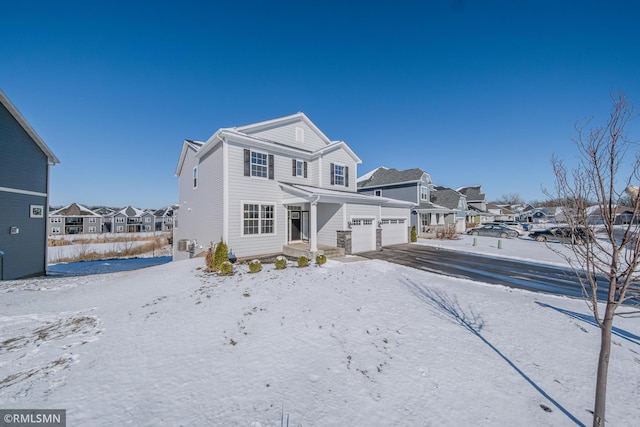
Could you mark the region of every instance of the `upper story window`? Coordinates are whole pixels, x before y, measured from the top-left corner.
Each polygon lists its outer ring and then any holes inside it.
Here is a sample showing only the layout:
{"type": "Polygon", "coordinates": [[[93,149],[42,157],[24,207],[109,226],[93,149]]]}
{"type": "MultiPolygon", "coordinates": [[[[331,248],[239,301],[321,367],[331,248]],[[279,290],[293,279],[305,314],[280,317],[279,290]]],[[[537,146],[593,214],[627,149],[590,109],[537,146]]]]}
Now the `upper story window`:
{"type": "Polygon", "coordinates": [[[198,174],[198,168],[196,165],[193,169],[193,188],[195,189],[197,188],[198,174]]]}
{"type": "Polygon", "coordinates": [[[96,218],[89,218],[89,223],[96,223],[96,218]]]}
{"type": "Polygon", "coordinates": [[[263,153],[255,152],[251,152],[251,176],[263,177],[267,177],[267,155],[263,153]]]}
{"type": "Polygon", "coordinates": [[[349,183],[348,178],[349,180],[349,168],[345,166],[331,163],[331,185],[343,186],[348,187],[349,183]]]}
{"type": "Polygon", "coordinates": [[[382,190],[380,189],[376,189],[378,190],[374,190],[374,196],[381,197],[382,195],[382,190]]]}
{"type": "Polygon", "coordinates": [[[125,218],[123,217],[116,217],[115,222],[118,223],[123,223],[125,222],[125,218]]]}
{"type": "Polygon", "coordinates": [[[307,176],[307,163],[308,162],[295,159],[292,159],[292,175],[295,176],[302,177],[306,178],[307,176]]]}
{"type": "Polygon", "coordinates": [[[425,201],[429,201],[429,188],[426,186],[421,186],[420,189],[420,196],[421,200],[425,201]]]}
{"type": "Polygon", "coordinates": [[[274,157],[272,154],[268,154],[245,149],[244,152],[244,175],[247,176],[259,177],[263,178],[274,179],[274,157]]]}

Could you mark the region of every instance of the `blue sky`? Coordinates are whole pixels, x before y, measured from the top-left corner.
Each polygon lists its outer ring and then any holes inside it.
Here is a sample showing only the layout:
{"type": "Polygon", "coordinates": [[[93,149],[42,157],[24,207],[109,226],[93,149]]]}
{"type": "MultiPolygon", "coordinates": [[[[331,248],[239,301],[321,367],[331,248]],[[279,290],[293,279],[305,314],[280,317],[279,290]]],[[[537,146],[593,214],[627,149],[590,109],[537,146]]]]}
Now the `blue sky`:
{"type": "MultiPolygon", "coordinates": [[[[205,140],[219,128],[237,126],[303,111],[330,139],[346,141],[362,159],[359,176],[380,165],[402,169],[419,167],[430,173],[435,184],[452,187],[481,184],[490,201],[508,193],[518,193],[526,200],[545,199],[540,187],[553,187],[550,159],[553,153],[571,162],[577,152],[571,140],[576,122],[589,117],[604,124],[611,105],[610,92],[621,90],[640,106],[640,3],[633,1],[472,1],[468,0],[352,2],[255,1],[231,2],[147,1],[74,2],[64,1],[3,2],[0,8],[3,19],[0,34],[0,87],[63,163],[51,168],[51,205],[72,203],[157,208],[177,202],[177,179],[174,174],[183,139],[205,140]]],[[[628,129],[631,137],[640,140],[638,119],[628,129]]]]}

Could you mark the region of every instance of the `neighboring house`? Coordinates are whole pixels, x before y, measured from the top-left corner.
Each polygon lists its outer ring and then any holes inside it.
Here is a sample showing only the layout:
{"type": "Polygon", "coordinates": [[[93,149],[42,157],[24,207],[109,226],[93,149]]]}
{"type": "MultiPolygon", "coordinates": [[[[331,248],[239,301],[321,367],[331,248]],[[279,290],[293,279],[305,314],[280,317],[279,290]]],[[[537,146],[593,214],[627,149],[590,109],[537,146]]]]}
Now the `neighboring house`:
{"type": "Polygon", "coordinates": [[[495,215],[487,210],[487,206],[486,195],[482,192],[482,188],[478,184],[478,186],[461,187],[456,190],[466,197],[468,209],[466,217],[467,226],[471,226],[494,220],[495,215]]]}
{"type": "MultiPolygon", "coordinates": [[[[634,210],[632,207],[620,206],[614,206],[615,223],[617,225],[629,224],[632,222],[638,224],[639,220],[637,213],[634,219],[634,210]]],[[[595,205],[587,208],[586,212],[587,216],[587,222],[590,224],[603,224],[604,222],[602,211],[600,206],[595,205]]]]}
{"type": "Polygon", "coordinates": [[[355,179],[360,159],[344,141],[331,141],[303,112],[292,115],[238,127],[218,129],[206,142],[184,140],[176,171],[179,182],[179,208],[174,213],[174,260],[184,259],[202,252],[222,239],[238,258],[286,253],[298,243],[312,255],[323,251],[324,247],[341,248],[346,254],[378,249],[383,244],[407,242],[411,203],[380,197],[374,197],[358,194],[355,179]]]}
{"type": "Polygon", "coordinates": [[[428,235],[436,232],[438,227],[455,223],[455,210],[433,202],[432,193],[434,187],[430,175],[419,168],[404,170],[391,169],[380,167],[358,179],[358,192],[376,197],[387,197],[411,202],[417,205],[413,208],[409,226],[415,226],[419,235],[428,235]]]}
{"type": "Polygon", "coordinates": [[[500,220],[515,221],[518,214],[507,207],[502,206],[492,203],[486,203],[486,210],[494,215],[494,220],[500,220]]]}
{"type": "Polygon", "coordinates": [[[538,207],[525,211],[521,215],[521,219],[527,222],[536,223],[546,223],[555,221],[555,214],[556,208],[538,207]]]}
{"type": "Polygon", "coordinates": [[[154,212],[155,222],[155,231],[172,231],[173,227],[173,222],[174,210],[173,206],[169,206],[158,210],[154,212]]]}
{"type": "Polygon", "coordinates": [[[467,206],[466,197],[459,192],[453,189],[441,186],[436,186],[431,194],[431,202],[449,209],[453,212],[445,215],[445,224],[455,224],[455,231],[461,233],[465,231],[466,227],[466,213],[468,209],[467,206]]]}
{"type": "Polygon", "coordinates": [[[97,234],[102,232],[103,224],[103,220],[102,216],[87,208],[76,203],[75,203],[54,211],[49,214],[48,229],[48,235],[78,234],[97,234]]]}
{"type": "Polygon", "coordinates": [[[47,228],[49,197],[49,167],[58,163],[58,159],[0,89],[0,280],[8,280],[46,274],[47,262],[47,228]]]}
{"type": "Polygon", "coordinates": [[[151,232],[155,230],[155,217],[153,213],[141,210],[134,207],[128,206],[107,216],[110,219],[104,223],[109,225],[107,232],[116,233],[151,232]]]}

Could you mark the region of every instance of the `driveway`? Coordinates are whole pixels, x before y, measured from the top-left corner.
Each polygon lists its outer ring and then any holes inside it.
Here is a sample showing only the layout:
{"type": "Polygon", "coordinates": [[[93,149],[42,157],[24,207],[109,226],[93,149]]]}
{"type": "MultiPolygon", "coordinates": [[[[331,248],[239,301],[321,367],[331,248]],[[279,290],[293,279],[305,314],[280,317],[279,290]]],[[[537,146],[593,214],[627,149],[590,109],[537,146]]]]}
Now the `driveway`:
{"type": "MultiPolygon", "coordinates": [[[[378,259],[439,274],[486,283],[539,292],[582,298],[582,288],[575,272],[571,269],[502,258],[495,258],[487,256],[447,250],[423,245],[408,244],[385,247],[380,251],[374,251],[357,254],[363,257],[371,259],[378,259]]],[[[606,300],[606,293],[600,291],[605,289],[606,284],[603,280],[603,285],[599,287],[598,296],[600,300],[606,300]]]]}

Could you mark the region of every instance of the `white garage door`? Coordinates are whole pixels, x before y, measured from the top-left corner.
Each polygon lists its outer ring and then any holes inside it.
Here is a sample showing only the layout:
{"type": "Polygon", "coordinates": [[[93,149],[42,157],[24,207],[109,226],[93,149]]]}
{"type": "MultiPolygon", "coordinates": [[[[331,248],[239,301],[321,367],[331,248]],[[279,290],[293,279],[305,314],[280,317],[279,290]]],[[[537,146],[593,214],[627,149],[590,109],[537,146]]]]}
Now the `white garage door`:
{"type": "Polygon", "coordinates": [[[408,243],[408,231],[407,227],[406,220],[401,218],[402,219],[382,219],[382,245],[385,246],[402,243],[408,243]]]}
{"type": "Polygon", "coordinates": [[[374,250],[376,249],[375,240],[375,234],[374,219],[352,219],[352,253],[356,253],[361,252],[374,250]]]}

